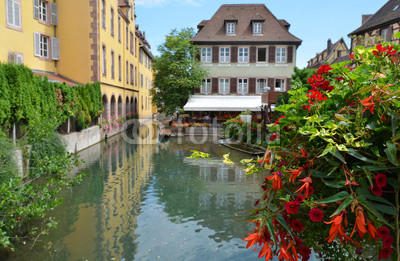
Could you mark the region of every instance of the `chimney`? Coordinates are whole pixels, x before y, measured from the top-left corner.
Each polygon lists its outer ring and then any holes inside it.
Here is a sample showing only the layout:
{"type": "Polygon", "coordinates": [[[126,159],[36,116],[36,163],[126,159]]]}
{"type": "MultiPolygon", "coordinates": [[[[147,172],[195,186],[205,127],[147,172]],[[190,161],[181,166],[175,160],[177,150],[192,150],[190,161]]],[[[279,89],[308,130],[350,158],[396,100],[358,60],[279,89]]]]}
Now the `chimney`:
{"type": "Polygon", "coordinates": [[[330,51],[331,53],[332,43],[331,39],[328,39],[327,44],[327,52],[329,55],[330,51]]]}
{"type": "Polygon", "coordinates": [[[362,15],[362,25],[370,18],[374,15],[373,14],[370,14],[366,15],[362,15]]]}

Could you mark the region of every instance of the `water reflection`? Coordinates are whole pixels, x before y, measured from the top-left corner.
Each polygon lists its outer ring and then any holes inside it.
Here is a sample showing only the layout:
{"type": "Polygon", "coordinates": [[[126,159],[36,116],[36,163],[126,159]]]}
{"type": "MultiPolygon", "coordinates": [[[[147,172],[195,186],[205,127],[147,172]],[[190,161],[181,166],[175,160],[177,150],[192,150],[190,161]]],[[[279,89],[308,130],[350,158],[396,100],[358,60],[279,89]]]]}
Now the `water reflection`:
{"type": "MultiPolygon", "coordinates": [[[[84,151],[81,156],[87,163],[77,171],[85,171],[87,175],[82,184],[64,192],[64,205],[53,212],[59,223],[59,227],[43,238],[31,249],[27,246],[13,256],[10,260],[153,260],[194,260],[255,259],[257,254],[244,249],[244,244],[241,240],[251,228],[247,222],[238,222],[259,196],[259,182],[254,176],[246,176],[239,166],[223,164],[220,158],[229,151],[223,147],[210,143],[195,146],[185,141],[179,144],[177,140],[172,139],[165,143],[148,145],[142,144],[135,145],[127,143],[119,136],[84,151]],[[204,151],[215,156],[215,162],[187,159],[192,149],[204,151]]],[[[143,138],[153,138],[150,131],[154,126],[148,125],[149,135],[142,131],[143,138]]],[[[232,158],[242,159],[243,155],[232,153],[232,158]]]]}

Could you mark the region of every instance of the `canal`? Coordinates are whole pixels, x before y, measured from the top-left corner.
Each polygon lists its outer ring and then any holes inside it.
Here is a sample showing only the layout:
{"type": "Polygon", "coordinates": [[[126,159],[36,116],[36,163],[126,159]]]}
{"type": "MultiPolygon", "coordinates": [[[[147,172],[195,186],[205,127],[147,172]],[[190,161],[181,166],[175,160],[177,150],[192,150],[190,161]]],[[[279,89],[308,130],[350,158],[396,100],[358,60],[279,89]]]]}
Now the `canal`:
{"type": "Polygon", "coordinates": [[[259,253],[244,249],[246,243],[241,241],[253,227],[249,223],[240,221],[261,195],[260,180],[253,176],[245,176],[241,166],[224,164],[221,159],[224,154],[230,152],[231,158],[236,161],[249,156],[234,152],[209,140],[202,142],[194,142],[184,139],[170,139],[164,142],[155,142],[145,129],[141,135],[148,140],[147,144],[139,144],[125,135],[119,135],[81,152],[80,157],[86,162],[72,173],[86,172],[86,176],[81,184],[63,192],[63,205],[52,212],[59,224],[49,235],[40,237],[34,245],[27,244],[12,256],[10,260],[202,260],[256,260],[259,253]],[[211,154],[214,162],[188,159],[191,150],[200,150],[211,154]]]}

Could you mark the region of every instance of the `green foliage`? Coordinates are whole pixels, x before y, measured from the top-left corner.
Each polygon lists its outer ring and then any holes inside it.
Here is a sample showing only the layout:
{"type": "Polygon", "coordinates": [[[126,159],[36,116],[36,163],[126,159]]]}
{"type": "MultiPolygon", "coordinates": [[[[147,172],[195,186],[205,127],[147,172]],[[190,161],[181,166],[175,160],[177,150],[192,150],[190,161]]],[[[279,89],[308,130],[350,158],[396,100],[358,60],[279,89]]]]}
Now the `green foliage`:
{"type": "Polygon", "coordinates": [[[262,128],[261,124],[255,123],[246,123],[240,119],[240,115],[235,118],[229,119],[223,123],[223,131],[225,138],[229,138],[235,141],[253,144],[260,145],[266,145],[266,133],[262,133],[262,128]]]}
{"type": "Polygon", "coordinates": [[[151,91],[152,101],[160,110],[160,112],[170,115],[182,108],[186,104],[194,89],[200,87],[203,79],[206,74],[205,70],[201,68],[200,63],[195,58],[200,52],[199,47],[192,44],[190,40],[195,36],[195,32],[193,28],[186,28],[179,31],[175,29],[167,36],[165,42],[159,46],[158,50],[162,56],[154,58],[153,66],[156,72],[155,80],[154,82],[156,87],[151,91]]]}
{"type": "Polygon", "coordinates": [[[314,69],[306,68],[300,69],[297,67],[294,68],[294,73],[292,76],[291,85],[293,90],[294,89],[295,89],[302,86],[308,86],[308,82],[306,81],[318,70],[314,69]]]}

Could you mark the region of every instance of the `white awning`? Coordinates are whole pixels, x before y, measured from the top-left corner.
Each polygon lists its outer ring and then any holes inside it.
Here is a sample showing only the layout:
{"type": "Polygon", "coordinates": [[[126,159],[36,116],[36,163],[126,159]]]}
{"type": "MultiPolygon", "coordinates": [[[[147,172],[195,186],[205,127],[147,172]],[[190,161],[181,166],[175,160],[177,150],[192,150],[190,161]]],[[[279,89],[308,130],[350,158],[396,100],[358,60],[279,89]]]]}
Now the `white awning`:
{"type": "Polygon", "coordinates": [[[253,111],[261,111],[261,95],[246,96],[220,95],[193,95],[184,107],[184,111],[244,111],[248,110],[253,111]]]}

